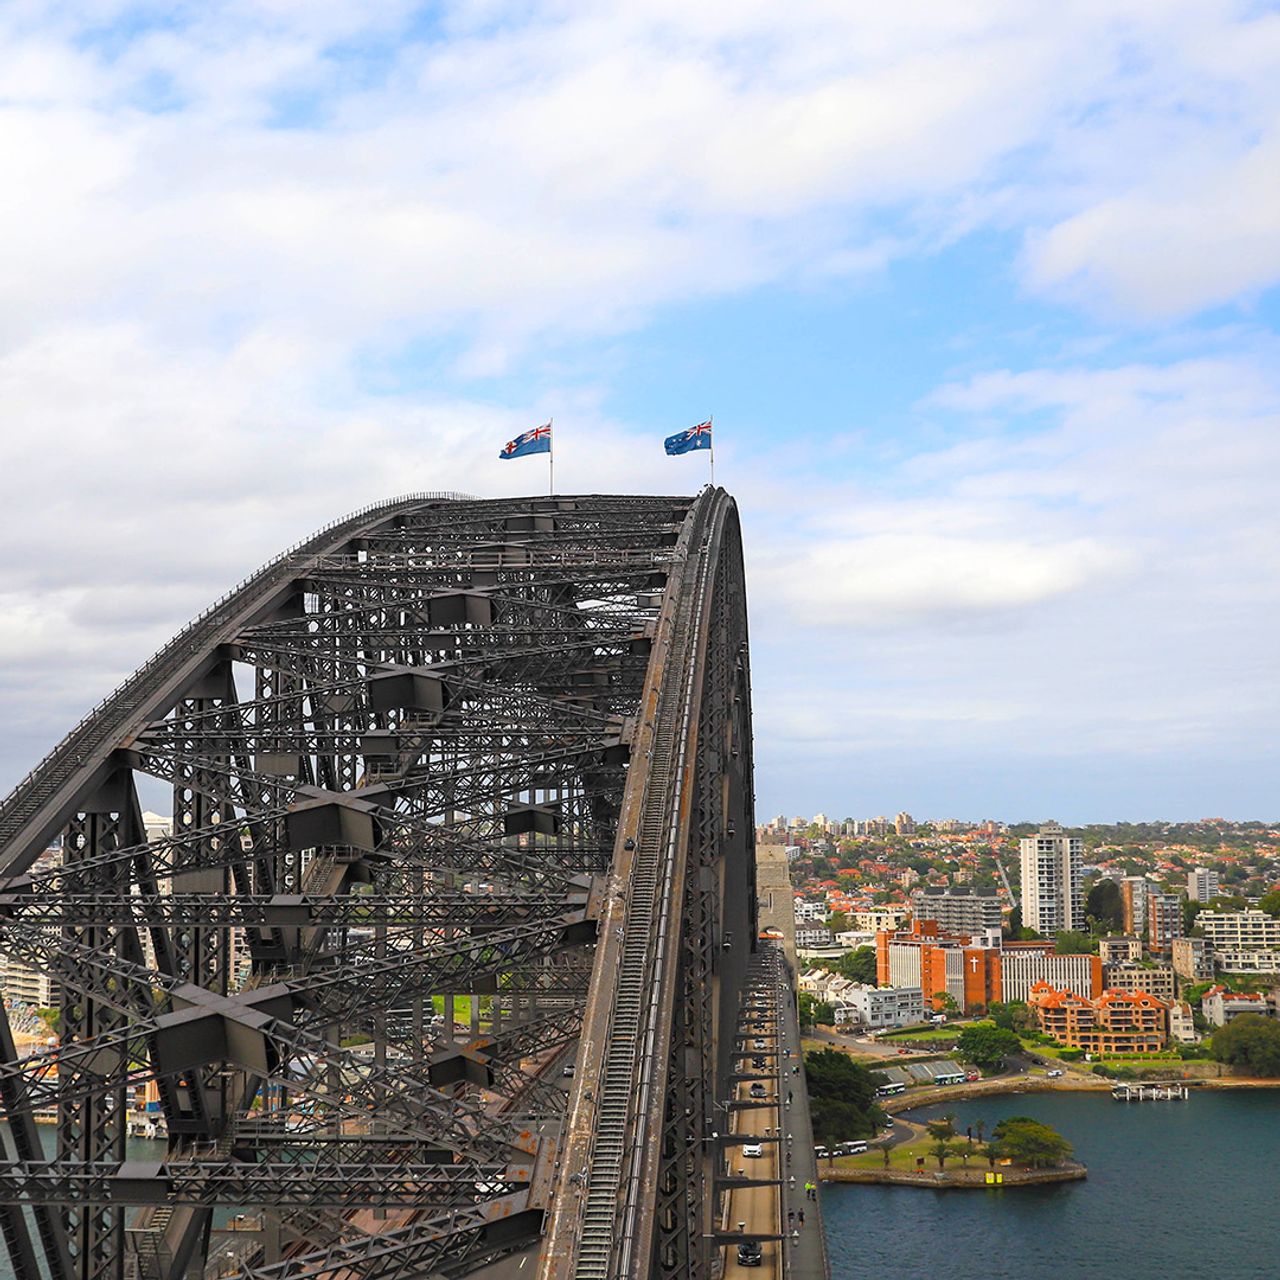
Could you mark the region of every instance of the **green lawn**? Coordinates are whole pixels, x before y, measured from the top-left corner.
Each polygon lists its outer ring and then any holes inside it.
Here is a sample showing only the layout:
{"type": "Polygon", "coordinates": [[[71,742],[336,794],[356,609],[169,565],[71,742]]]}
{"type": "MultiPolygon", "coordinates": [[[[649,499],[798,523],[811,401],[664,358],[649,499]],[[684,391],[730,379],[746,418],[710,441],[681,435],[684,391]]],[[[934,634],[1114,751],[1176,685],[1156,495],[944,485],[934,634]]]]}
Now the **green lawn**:
{"type": "MultiPolygon", "coordinates": [[[[937,1160],[927,1151],[934,1139],[928,1138],[922,1141],[903,1144],[890,1148],[890,1169],[915,1171],[917,1157],[924,1157],[926,1170],[937,1171],[937,1160]]],[[[829,1167],[856,1169],[880,1169],[884,1167],[883,1149],[874,1149],[864,1154],[840,1157],[832,1161],[819,1160],[819,1170],[829,1167]]],[[[979,1144],[975,1142],[973,1146],[974,1153],[969,1162],[969,1167],[986,1166],[986,1157],[982,1155],[979,1144]]],[[[963,1167],[963,1160],[948,1158],[944,1168],[963,1167]]]]}
{"type": "MultiPolygon", "coordinates": [[[[473,997],[469,995],[455,995],[454,999],[454,1016],[455,1024],[470,1024],[472,1013],[472,1005],[473,997]]],[[[432,999],[435,1013],[443,1015],[445,1010],[445,997],[435,995],[432,999]]],[[[481,996],[480,1015],[483,1021],[488,1012],[488,1000],[481,996]]]]}
{"type": "Polygon", "coordinates": [[[940,1027],[930,1027],[917,1030],[907,1030],[889,1033],[882,1035],[877,1039],[887,1042],[913,1041],[924,1042],[941,1042],[954,1043],[960,1033],[956,1028],[940,1027]]]}

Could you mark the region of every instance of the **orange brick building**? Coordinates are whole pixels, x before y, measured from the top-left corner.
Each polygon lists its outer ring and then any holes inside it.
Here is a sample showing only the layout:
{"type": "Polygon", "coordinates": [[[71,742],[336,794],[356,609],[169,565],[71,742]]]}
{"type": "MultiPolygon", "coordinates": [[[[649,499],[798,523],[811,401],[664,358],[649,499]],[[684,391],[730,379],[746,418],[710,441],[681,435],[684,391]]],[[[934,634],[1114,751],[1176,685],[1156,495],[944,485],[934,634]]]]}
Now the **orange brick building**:
{"type": "Polygon", "coordinates": [[[943,1008],[943,995],[950,995],[964,1012],[979,1011],[1001,998],[999,948],[988,945],[975,945],[969,936],[943,934],[934,920],[913,920],[908,929],[898,932],[877,932],[877,986],[920,986],[926,1001],[936,1009],[943,1008]]]}
{"type": "Polygon", "coordinates": [[[1038,982],[1032,989],[1028,1003],[1035,1011],[1042,1031],[1064,1045],[1102,1055],[1121,1053],[1154,1052],[1165,1046],[1168,1004],[1147,993],[1107,990],[1093,1000],[1055,987],[1046,982],[1038,982]]]}
{"type": "Polygon", "coordinates": [[[876,934],[877,982],[879,986],[918,986],[934,1009],[941,1009],[948,994],[965,1013],[984,1011],[994,1001],[1028,1000],[1032,985],[1041,980],[1080,990],[1092,998],[1102,993],[1102,967],[1098,956],[1056,956],[1053,941],[999,942],[998,935],[973,937],[943,933],[934,920],[920,919],[899,932],[881,931],[876,934]]]}

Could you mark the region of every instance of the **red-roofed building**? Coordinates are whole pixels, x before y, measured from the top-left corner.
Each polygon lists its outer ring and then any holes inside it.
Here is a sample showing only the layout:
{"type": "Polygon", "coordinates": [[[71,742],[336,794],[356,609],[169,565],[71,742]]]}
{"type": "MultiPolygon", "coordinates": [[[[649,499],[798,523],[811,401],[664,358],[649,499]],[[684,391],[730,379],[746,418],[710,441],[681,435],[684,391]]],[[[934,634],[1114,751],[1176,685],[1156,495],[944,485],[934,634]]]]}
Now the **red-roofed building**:
{"type": "Polygon", "coordinates": [[[1264,994],[1234,992],[1221,985],[1215,985],[1206,992],[1202,999],[1202,1011],[1207,1021],[1213,1026],[1223,1026],[1237,1016],[1246,1012],[1269,1017],[1273,1011],[1272,1004],[1264,994]]]}
{"type": "Polygon", "coordinates": [[[1078,1048],[1103,1056],[1119,1053],[1156,1052],[1165,1046],[1168,1005],[1147,992],[1105,990],[1098,998],[1091,999],[1057,988],[1046,982],[1038,982],[1032,988],[1028,1003],[1035,1011],[1042,1031],[1067,1047],[1078,1048]]]}

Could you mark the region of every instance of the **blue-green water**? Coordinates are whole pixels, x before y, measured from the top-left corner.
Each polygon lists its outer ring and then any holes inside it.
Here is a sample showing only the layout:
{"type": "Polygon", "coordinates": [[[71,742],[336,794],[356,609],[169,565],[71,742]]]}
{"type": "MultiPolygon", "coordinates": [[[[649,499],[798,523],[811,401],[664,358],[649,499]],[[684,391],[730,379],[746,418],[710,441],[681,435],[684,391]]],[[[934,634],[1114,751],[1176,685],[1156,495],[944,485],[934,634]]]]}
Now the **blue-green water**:
{"type": "Polygon", "coordinates": [[[1280,1276],[1280,1235],[1275,1224],[1280,1191],[1280,1090],[1252,1092],[1195,1092],[1188,1102],[1125,1104],[1094,1094],[1011,1096],[921,1110],[921,1117],[953,1111],[960,1132],[981,1118],[990,1126],[1008,1115],[1032,1115],[1064,1133],[1090,1171],[1086,1182],[994,1191],[927,1191],[911,1188],[827,1184],[822,1194],[833,1280],[1169,1280],[1277,1280],[1280,1276]]]}

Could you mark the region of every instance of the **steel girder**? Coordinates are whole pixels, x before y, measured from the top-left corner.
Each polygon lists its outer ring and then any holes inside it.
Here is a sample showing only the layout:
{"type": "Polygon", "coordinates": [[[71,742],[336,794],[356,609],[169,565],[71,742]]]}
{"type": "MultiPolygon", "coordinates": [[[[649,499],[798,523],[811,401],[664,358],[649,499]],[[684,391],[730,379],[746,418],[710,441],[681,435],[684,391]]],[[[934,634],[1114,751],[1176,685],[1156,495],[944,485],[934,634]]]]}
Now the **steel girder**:
{"type": "Polygon", "coordinates": [[[62,1036],[56,1052],[24,1059],[0,1016],[0,1096],[11,1124],[0,1177],[0,1224],[19,1280],[177,1280],[210,1257],[214,1206],[256,1213],[261,1235],[235,1255],[243,1277],[396,1280],[471,1271],[537,1239],[548,1207],[578,1196],[561,1127],[568,1104],[556,1066],[577,1049],[573,1116],[581,1122],[594,1045],[613,1038],[614,937],[641,917],[636,868],[658,846],[674,892],[650,898],[645,1055],[627,1121],[638,1170],[612,1208],[644,1236],[627,1273],[709,1275],[706,1116],[722,1068],[718,1027],[754,937],[754,901],[742,869],[752,829],[745,612],[736,512],[721,490],[697,499],[603,497],[485,501],[430,494],[383,505],[336,524],[273,562],[190,626],[94,712],[0,806],[0,946],[13,961],[43,968],[57,984],[62,1036]],[[146,1165],[126,1159],[126,1119],[147,1087],[168,1124],[167,1153],[146,1165]],[[174,797],[168,831],[148,830],[140,800],[164,785],[174,797]],[[48,1159],[34,1120],[57,1114],[56,1152],[48,1159]],[[45,848],[61,832],[61,858],[45,848]]]}

